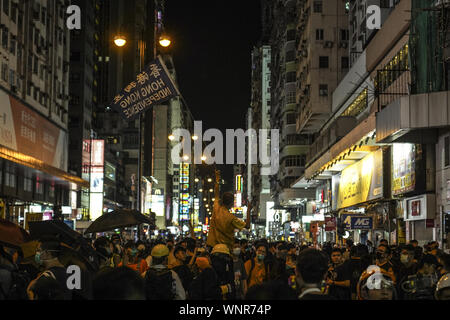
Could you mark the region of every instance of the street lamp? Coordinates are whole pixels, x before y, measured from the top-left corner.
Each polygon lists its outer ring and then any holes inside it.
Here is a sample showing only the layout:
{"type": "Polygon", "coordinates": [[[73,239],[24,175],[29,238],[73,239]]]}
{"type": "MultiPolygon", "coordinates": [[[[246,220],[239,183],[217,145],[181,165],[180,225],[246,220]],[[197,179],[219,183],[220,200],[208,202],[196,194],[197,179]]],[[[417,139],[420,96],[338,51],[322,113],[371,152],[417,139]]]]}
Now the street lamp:
{"type": "Polygon", "coordinates": [[[170,37],[166,34],[162,34],[159,39],[159,43],[161,46],[166,48],[166,47],[170,46],[171,42],[170,37]]]}
{"type": "Polygon", "coordinates": [[[168,135],[170,136],[168,137],[170,141],[173,141],[175,138],[175,136],[171,134],[172,135],[168,135]]]}
{"type": "Polygon", "coordinates": [[[192,138],[192,140],[196,141],[197,139],[198,141],[198,136],[197,135],[193,135],[192,138]]]}
{"type": "Polygon", "coordinates": [[[206,156],[201,156],[201,160],[204,161],[206,161],[206,156]]]}
{"type": "Polygon", "coordinates": [[[189,160],[189,156],[188,155],[184,155],[183,158],[184,161],[188,161],[189,160]]]}
{"type": "Polygon", "coordinates": [[[210,178],[209,177],[207,181],[209,182],[212,182],[212,179],[210,178]]]}
{"type": "Polygon", "coordinates": [[[118,35],[114,37],[114,42],[116,46],[121,47],[125,45],[127,41],[126,40],[125,36],[121,35],[118,35]]]}

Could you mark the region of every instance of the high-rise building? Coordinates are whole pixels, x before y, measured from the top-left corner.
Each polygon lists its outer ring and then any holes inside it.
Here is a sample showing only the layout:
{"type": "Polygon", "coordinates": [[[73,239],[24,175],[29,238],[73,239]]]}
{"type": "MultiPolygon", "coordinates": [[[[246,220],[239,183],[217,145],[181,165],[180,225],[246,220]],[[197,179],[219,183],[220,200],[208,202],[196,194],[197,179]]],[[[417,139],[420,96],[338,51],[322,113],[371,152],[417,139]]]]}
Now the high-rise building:
{"type": "Polygon", "coordinates": [[[68,123],[70,36],[66,24],[66,1],[55,0],[17,1],[1,0],[0,19],[1,36],[0,59],[1,68],[0,81],[0,122],[0,198],[6,205],[6,211],[2,214],[10,219],[23,224],[25,220],[51,218],[54,205],[65,207],[66,218],[71,218],[72,210],[76,208],[76,191],[88,186],[87,182],[68,172],[68,123]]]}

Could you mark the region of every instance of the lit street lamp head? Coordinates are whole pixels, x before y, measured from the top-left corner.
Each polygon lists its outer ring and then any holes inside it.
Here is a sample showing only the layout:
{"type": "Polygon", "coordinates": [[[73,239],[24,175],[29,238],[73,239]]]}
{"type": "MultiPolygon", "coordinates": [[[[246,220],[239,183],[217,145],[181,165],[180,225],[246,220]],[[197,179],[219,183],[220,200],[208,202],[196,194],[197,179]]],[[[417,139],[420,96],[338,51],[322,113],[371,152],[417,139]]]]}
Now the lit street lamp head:
{"type": "Polygon", "coordinates": [[[173,141],[175,139],[174,135],[171,135],[168,137],[170,141],[173,141]]]}
{"type": "Polygon", "coordinates": [[[126,44],[126,40],[125,36],[119,35],[120,36],[115,36],[114,38],[114,42],[116,46],[121,47],[125,45],[126,44]]]}
{"type": "Polygon", "coordinates": [[[162,47],[166,47],[170,46],[171,42],[170,38],[166,35],[163,34],[159,39],[159,43],[162,47]]]}

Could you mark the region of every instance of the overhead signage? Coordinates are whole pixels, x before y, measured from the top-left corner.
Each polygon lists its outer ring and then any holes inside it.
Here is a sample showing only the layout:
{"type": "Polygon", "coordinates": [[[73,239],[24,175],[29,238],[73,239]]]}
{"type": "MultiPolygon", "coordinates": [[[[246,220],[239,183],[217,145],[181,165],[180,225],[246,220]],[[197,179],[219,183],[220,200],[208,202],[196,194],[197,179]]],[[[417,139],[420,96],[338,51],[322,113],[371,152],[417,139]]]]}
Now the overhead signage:
{"type": "Polygon", "coordinates": [[[395,195],[402,194],[414,190],[416,182],[415,167],[416,166],[415,161],[416,149],[415,144],[403,143],[394,143],[392,146],[392,194],[395,195]]]}
{"type": "Polygon", "coordinates": [[[345,229],[350,230],[354,230],[358,229],[365,230],[371,230],[373,227],[373,217],[360,215],[348,214],[343,214],[342,213],[341,218],[345,226],[345,229]]]}
{"type": "Polygon", "coordinates": [[[112,103],[112,108],[118,111],[125,119],[129,121],[133,120],[146,110],[154,105],[156,105],[168,100],[180,94],[179,93],[165,65],[160,56],[154,60],[136,76],[136,79],[129,84],[117,95],[115,97],[112,103]]]}
{"type": "Polygon", "coordinates": [[[339,187],[337,208],[344,208],[383,197],[383,175],[382,150],[380,149],[363,158],[363,159],[351,165],[343,170],[341,175],[339,187]]]}

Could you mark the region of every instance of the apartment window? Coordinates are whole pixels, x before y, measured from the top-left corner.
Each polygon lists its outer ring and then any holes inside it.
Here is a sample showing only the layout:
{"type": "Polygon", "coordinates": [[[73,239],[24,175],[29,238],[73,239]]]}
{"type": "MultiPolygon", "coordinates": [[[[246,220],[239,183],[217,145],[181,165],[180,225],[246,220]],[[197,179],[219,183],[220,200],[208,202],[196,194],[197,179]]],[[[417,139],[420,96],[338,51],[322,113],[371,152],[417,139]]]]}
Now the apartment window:
{"type": "Polygon", "coordinates": [[[5,186],[12,188],[15,188],[16,186],[16,169],[13,164],[7,162],[5,165],[5,186]]]}
{"type": "Polygon", "coordinates": [[[8,28],[4,27],[2,30],[2,45],[6,50],[8,47],[9,32],[8,28]]]}
{"type": "Polygon", "coordinates": [[[297,155],[295,156],[290,156],[286,157],[285,162],[285,167],[301,167],[305,166],[306,162],[306,155],[297,155]]]}
{"type": "Polygon", "coordinates": [[[32,193],[33,183],[32,176],[31,172],[27,170],[27,171],[24,172],[24,183],[23,187],[24,191],[32,193]]]}
{"type": "Polygon", "coordinates": [[[38,58],[35,54],[34,58],[33,71],[33,73],[37,75],[38,73],[38,67],[39,65],[38,58]]]}
{"type": "Polygon", "coordinates": [[[286,62],[290,62],[295,60],[295,51],[293,50],[289,51],[286,54],[286,62]]]}
{"type": "Polygon", "coordinates": [[[328,68],[329,66],[329,57],[327,56],[320,56],[319,59],[319,68],[328,68]]]}
{"type": "Polygon", "coordinates": [[[446,136],[444,140],[444,165],[445,167],[450,165],[450,136],[446,136]]]}
{"type": "Polygon", "coordinates": [[[46,23],[46,8],[43,7],[42,9],[41,16],[41,22],[44,26],[46,23]]]}
{"type": "Polygon", "coordinates": [[[348,41],[349,39],[349,30],[347,29],[340,29],[341,42],[342,41],[348,41]]]}
{"type": "Polygon", "coordinates": [[[36,177],[35,192],[36,194],[43,195],[44,191],[44,188],[42,179],[38,174],[36,177]]]}
{"type": "Polygon", "coordinates": [[[323,5],[322,1],[314,1],[313,6],[314,12],[317,13],[322,13],[323,5]]]}
{"type": "Polygon", "coordinates": [[[12,22],[16,23],[17,9],[16,4],[13,4],[11,7],[11,15],[10,17],[12,22]]]}
{"type": "Polygon", "coordinates": [[[3,0],[3,12],[6,14],[4,15],[9,15],[9,0],[3,0]]]}
{"type": "Polygon", "coordinates": [[[12,69],[10,69],[9,78],[9,82],[11,86],[14,86],[15,84],[15,71],[12,69]]]}
{"type": "Polygon", "coordinates": [[[296,30],[294,29],[290,29],[292,30],[288,30],[286,34],[286,39],[287,41],[291,41],[295,40],[296,34],[296,30]]]}
{"type": "Polygon", "coordinates": [[[294,113],[288,113],[286,116],[286,123],[287,125],[296,124],[296,114],[294,113]]]}
{"type": "Polygon", "coordinates": [[[319,96],[328,96],[328,85],[326,84],[319,84],[319,96]]]}
{"type": "Polygon", "coordinates": [[[33,98],[36,102],[38,100],[38,96],[39,88],[34,87],[33,94],[33,98]]]}
{"type": "Polygon", "coordinates": [[[296,80],[296,72],[294,71],[290,72],[287,72],[286,75],[286,82],[288,83],[297,81],[296,80]]]}
{"type": "Polygon", "coordinates": [[[2,81],[3,79],[6,83],[8,80],[8,64],[4,63],[2,63],[1,75],[2,81]]]}
{"type": "Polygon", "coordinates": [[[41,64],[39,70],[40,68],[39,73],[39,78],[42,80],[44,80],[44,66],[45,65],[41,64]]]}
{"type": "Polygon", "coordinates": [[[316,29],[316,40],[323,40],[324,38],[324,30],[322,29],[316,29]]]}
{"type": "Polygon", "coordinates": [[[288,92],[286,98],[286,104],[295,104],[296,102],[296,92],[294,91],[292,92],[288,92]]]}
{"type": "Polygon", "coordinates": [[[39,30],[35,29],[34,36],[34,43],[37,48],[39,45],[39,40],[40,34],[39,30]]]}
{"type": "Polygon", "coordinates": [[[349,57],[341,57],[341,68],[344,69],[348,69],[349,67],[349,57]]]}
{"type": "Polygon", "coordinates": [[[12,37],[11,36],[10,45],[10,53],[14,55],[15,55],[16,49],[16,40],[12,37]]]}

